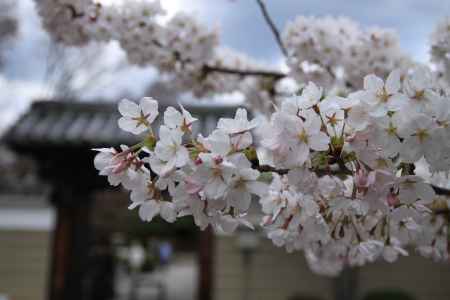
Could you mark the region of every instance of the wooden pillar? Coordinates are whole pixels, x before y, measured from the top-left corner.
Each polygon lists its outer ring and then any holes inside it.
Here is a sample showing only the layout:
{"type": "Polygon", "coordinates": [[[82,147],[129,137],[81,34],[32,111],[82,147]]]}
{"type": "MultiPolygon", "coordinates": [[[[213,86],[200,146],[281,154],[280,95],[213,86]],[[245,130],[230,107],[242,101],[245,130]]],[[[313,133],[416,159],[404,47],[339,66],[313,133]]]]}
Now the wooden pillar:
{"type": "Polygon", "coordinates": [[[338,277],[334,279],[335,281],[335,300],[354,300],[356,299],[358,283],[358,269],[356,268],[345,267],[344,269],[338,277]]]}
{"type": "Polygon", "coordinates": [[[206,230],[201,232],[199,242],[199,250],[198,248],[200,270],[199,275],[198,298],[200,300],[211,300],[213,296],[212,294],[213,288],[214,264],[214,235],[210,226],[206,230]]]}
{"type": "Polygon", "coordinates": [[[66,191],[62,193],[55,193],[53,197],[53,203],[56,209],[56,224],[53,235],[53,246],[51,254],[51,266],[48,295],[49,300],[81,300],[86,299],[84,294],[86,290],[85,283],[85,276],[88,269],[88,263],[90,244],[91,228],[89,219],[91,206],[88,195],[80,195],[68,194],[66,191]]]}

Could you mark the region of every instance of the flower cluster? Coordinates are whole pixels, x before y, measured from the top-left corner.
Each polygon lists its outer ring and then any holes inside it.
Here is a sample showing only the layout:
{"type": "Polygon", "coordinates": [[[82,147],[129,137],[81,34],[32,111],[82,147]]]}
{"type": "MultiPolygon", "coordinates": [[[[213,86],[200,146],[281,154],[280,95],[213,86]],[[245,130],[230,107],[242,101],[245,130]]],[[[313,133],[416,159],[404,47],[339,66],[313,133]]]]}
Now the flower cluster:
{"type": "Polygon", "coordinates": [[[445,79],[447,83],[450,82],[450,18],[447,17],[438,24],[435,29],[431,36],[431,59],[436,65],[438,70],[445,79]]]}
{"type": "Polygon", "coordinates": [[[131,148],[123,147],[121,152],[111,149],[96,149],[100,153],[96,156],[95,165],[102,175],[107,176],[112,185],[122,184],[124,188],[130,190],[132,203],[129,209],[139,207],[139,216],[146,221],[151,221],[155,215],[159,215],[168,222],[174,222],[178,217],[192,215],[197,225],[203,229],[209,225],[227,232],[233,232],[240,223],[252,227],[244,218],[250,206],[252,195],[260,195],[265,192],[266,184],[258,180],[261,172],[254,170],[246,155],[249,146],[253,144],[252,130],[258,125],[256,120],[248,121],[246,109],[238,109],[234,119],[221,119],[216,129],[208,137],[199,136],[195,139],[191,136],[192,124],[198,120],[180,105],[180,111],[170,106],[164,111],[163,122],[159,129],[159,140],[152,130],[152,124],[158,115],[158,102],[150,98],[143,98],[138,105],[125,99],[120,102],[119,110],[122,115],[118,123],[120,128],[134,134],[148,133],[143,142],[131,148]]]}
{"type": "Polygon", "coordinates": [[[414,163],[426,163],[433,172],[450,170],[450,100],[436,85],[432,72],[423,68],[417,68],[404,73],[396,69],[384,80],[374,75],[364,77],[364,89],[353,93],[347,97],[325,96],[323,89],[310,82],[299,94],[286,99],[267,120],[260,118],[249,120],[245,108],[238,109],[234,118],[223,118],[218,121],[217,128],[207,136],[192,136],[192,124],[198,120],[185,109],[169,107],[164,112],[158,138],[152,126],[159,114],[157,101],[144,97],[139,104],[126,100],[119,102],[119,110],[122,115],[118,123],[121,129],[136,134],[146,133],[142,142],[130,148],[123,146],[120,152],[114,149],[99,149],[94,166],[114,185],[121,184],[131,192],[131,208],[139,207],[139,216],[146,221],[151,221],[157,214],[170,223],[185,215],[192,215],[196,225],[203,229],[209,226],[231,234],[240,224],[250,227],[254,226],[246,218],[253,197],[259,198],[263,216],[261,224],[275,245],[286,247],[287,251],[303,250],[312,269],[319,273],[332,275],[338,273],[345,265],[360,266],[382,257],[389,262],[395,261],[399,256],[408,255],[407,248],[412,245],[424,256],[439,259],[447,259],[447,232],[448,220],[434,212],[438,208],[448,209],[447,203],[438,197],[433,188],[414,172],[414,163]]]}
{"type": "Polygon", "coordinates": [[[194,18],[181,13],[177,14],[164,23],[159,20],[165,13],[159,1],[130,1],[122,5],[103,5],[101,1],[87,0],[70,1],[66,0],[46,0],[37,2],[39,13],[42,17],[44,27],[49,31],[54,39],[68,45],[81,46],[91,41],[105,41],[116,40],[125,52],[130,63],[142,66],[153,66],[163,73],[168,73],[176,79],[181,90],[185,90],[195,84],[191,78],[200,78],[203,73],[203,66],[213,58],[215,48],[218,42],[218,35],[215,29],[211,31],[197,22],[194,18]]]}
{"type": "Polygon", "coordinates": [[[245,109],[238,109],[233,119],[220,119],[215,130],[207,136],[192,136],[192,125],[198,120],[183,108],[168,107],[160,117],[157,100],[144,97],[138,104],[124,99],[119,104],[119,128],[143,137],[142,142],[130,147],[96,149],[95,167],[114,186],[121,185],[130,192],[131,209],[137,208],[143,221],[150,221],[157,215],[170,222],[189,214],[202,230],[208,226],[226,232],[233,232],[240,225],[254,227],[246,218],[253,198],[258,198],[262,208],[262,226],[275,245],[286,247],[287,251],[302,250],[313,271],[334,276],[346,265],[359,266],[380,258],[392,263],[412,246],[425,257],[447,259],[447,219],[435,211],[448,210],[448,205],[420,175],[426,174],[428,180],[438,177],[447,182],[450,168],[450,91],[439,75],[447,75],[449,40],[448,19],[439,25],[432,37],[432,57],[439,72],[434,73],[427,68],[415,66],[400,48],[397,36],[387,29],[365,29],[345,18],[324,18],[300,17],[286,26],[280,45],[286,54],[288,72],[273,71],[243,55],[218,47],[218,32],[205,27],[193,18],[183,14],[164,20],[164,11],[159,1],[128,1],[121,6],[105,5],[95,0],[41,0],[36,3],[44,25],[55,39],[69,45],[81,46],[91,41],[118,41],[132,64],[143,66],[155,66],[176,91],[190,91],[198,97],[219,93],[242,92],[253,109],[268,113],[267,118],[249,120],[245,109]],[[281,96],[283,80],[293,80],[300,91],[286,98],[281,96]],[[155,125],[159,116],[162,120],[158,129],[155,125]],[[326,90],[311,82],[326,86],[326,90]]]}
{"type": "Polygon", "coordinates": [[[260,199],[265,216],[263,224],[268,229],[268,236],[276,245],[285,246],[288,251],[300,249],[305,250],[306,256],[313,270],[327,274],[337,274],[345,264],[360,266],[381,257],[390,262],[396,260],[399,255],[407,255],[405,246],[415,244],[420,253],[438,259],[447,258],[446,227],[444,219],[433,215],[429,208],[435,199],[435,192],[422,178],[412,175],[413,164],[424,158],[433,172],[449,170],[450,137],[449,118],[450,100],[435,86],[430,70],[419,68],[405,74],[398,70],[391,72],[385,82],[374,75],[365,76],[364,89],[351,94],[347,98],[323,97],[321,89],[311,83],[303,89],[301,95],[287,99],[262,131],[264,136],[261,142],[260,161],[278,169],[288,170],[287,174],[282,176],[276,175],[266,196],[260,199]],[[320,178],[316,174],[327,174],[320,178]]]}
{"type": "Polygon", "coordinates": [[[356,23],[346,18],[336,18],[328,17],[318,18],[301,16],[287,25],[284,34],[284,40],[289,56],[287,61],[293,77],[301,81],[319,76],[322,84],[329,83],[336,80],[336,75],[339,71],[344,73],[338,80],[343,84],[358,88],[362,86],[361,78],[367,74],[373,73],[384,78],[393,69],[406,67],[411,63],[400,47],[398,38],[392,31],[375,28],[364,30],[356,23]]]}
{"type": "MultiPolygon", "coordinates": [[[[400,47],[398,37],[393,31],[377,28],[363,28],[358,24],[345,18],[320,17],[299,17],[292,22],[288,23],[282,35],[282,42],[287,54],[286,61],[288,72],[272,71],[264,64],[256,63],[246,56],[219,47],[219,35],[217,30],[210,30],[192,17],[181,13],[169,18],[161,18],[165,12],[159,1],[144,1],[140,0],[128,1],[120,5],[104,5],[101,0],[43,0],[36,3],[45,27],[55,39],[69,45],[81,46],[91,41],[117,41],[126,53],[130,63],[142,66],[152,66],[165,76],[161,79],[169,81],[178,92],[192,92],[197,97],[205,97],[221,93],[240,92],[252,107],[266,113],[271,113],[272,103],[280,104],[280,94],[277,88],[280,80],[285,78],[294,79],[300,86],[304,82],[312,81],[328,88],[334,88],[346,92],[363,87],[362,78],[367,74],[374,74],[384,78],[393,69],[405,70],[414,65],[412,61],[400,47]]],[[[432,57],[444,75],[447,73],[447,51],[449,40],[447,20],[436,29],[432,37],[432,57]]]]}

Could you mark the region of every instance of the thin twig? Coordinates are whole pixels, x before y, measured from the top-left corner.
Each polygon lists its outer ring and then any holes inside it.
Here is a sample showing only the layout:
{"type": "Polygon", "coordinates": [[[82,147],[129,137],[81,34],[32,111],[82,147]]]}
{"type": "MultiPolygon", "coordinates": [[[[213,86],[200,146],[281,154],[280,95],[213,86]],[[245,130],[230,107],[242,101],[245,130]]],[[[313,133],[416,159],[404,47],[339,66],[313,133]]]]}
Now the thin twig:
{"type": "Polygon", "coordinates": [[[265,20],[269,26],[272,32],[273,33],[279,47],[283,54],[287,57],[288,55],[287,51],[282,41],[281,36],[279,32],[269,14],[267,8],[264,3],[263,0],[256,0],[260,8],[262,13],[265,20]]]}
{"type": "Polygon", "coordinates": [[[242,76],[254,76],[271,77],[275,79],[280,79],[285,77],[288,76],[284,73],[276,71],[256,70],[242,70],[224,67],[219,66],[215,66],[205,65],[204,67],[204,71],[207,72],[216,72],[221,73],[232,74],[242,76]]]}

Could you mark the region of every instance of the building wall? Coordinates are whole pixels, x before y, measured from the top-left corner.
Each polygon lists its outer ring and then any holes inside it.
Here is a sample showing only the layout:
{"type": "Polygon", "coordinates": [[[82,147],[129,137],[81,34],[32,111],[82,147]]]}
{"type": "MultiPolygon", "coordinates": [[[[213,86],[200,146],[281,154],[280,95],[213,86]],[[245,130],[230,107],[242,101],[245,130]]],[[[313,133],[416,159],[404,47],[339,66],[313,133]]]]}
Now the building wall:
{"type": "MultiPolygon", "coordinates": [[[[254,256],[253,265],[246,271],[250,273],[249,285],[249,300],[287,300],[294,295],[314,296],[321,300],[334,300],[335,291],[334,280],[329,278],[315,275],[310,271],[301,253],[288,254],[284,249],[276,247],[268,240],[261,238],[261,244],[254,256]]],[[[378,262],[355,270],[357,278],[355,284],[357,300],[362,299],[369,291],[380,290],[401,290],[413,296],[415,300],[450,300],[450,285],[448,281],[450,277],[450,263],[435,263],[428,259],[412,254],[412,257],[403,257],[393,264],[378,262]]],[[[214,287],[213,292],[214,300],[244,299],[245,273],[242,254],[238,250],[236,237],[222,236],[216,236],[214,254],[214,287]]]]}
{"type": "Polygon", "coordinates": [[[217,236],[215,241],[214,254],[214,284],[213,294],[214,300],[244,299],[244,291],[246,271],[250,276],[248,282],[248,298],[245,300],[286,300],[295,295],[314,296],[321,300],[329,300],[333,299],[333,279],[317,276],[310,272],[301,253],[296,253],[288,254],[284,249],[275,247],[269,240],[262,238],[260,242],[261,243],[254,255],[253,262],[250,267],[245,270],[243,263],[243,256],[238,250],[236,238],[225,236],[217,236]]]}
{"type": "Polygon", "coordinates": [[[449,282],[450,276],[450,263],[435,263],[431,260],[413,254],[411,257],[403,257],[393,264],[384,262],[380,262],[363,267],[358,270],[359,278],[358,286],[359,290],[358,294],[363,295],[371,290],[396,289],[400,289],[409,293],[417,300],[446,300],[450,299],[450,286],[449,282]]]}
{"type": "Polygon", "coordinates": [[[0,295],[6,296],[11,300],[42,300],[46,298],[46,292],[48,275],[49,257],[50,235],[49,231],[2,230],[0,230],[0,295]]]}

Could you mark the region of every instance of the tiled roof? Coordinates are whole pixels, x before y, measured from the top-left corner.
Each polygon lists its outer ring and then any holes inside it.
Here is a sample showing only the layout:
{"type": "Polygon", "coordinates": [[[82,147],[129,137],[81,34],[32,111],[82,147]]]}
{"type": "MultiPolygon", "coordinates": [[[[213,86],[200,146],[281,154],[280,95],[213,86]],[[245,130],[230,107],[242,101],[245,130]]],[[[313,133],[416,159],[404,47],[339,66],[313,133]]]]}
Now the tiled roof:
{"type": "MultiPolygon", "coordinates": [[[[117,110],[117,103],[93,103],[73,102],[37,101],[30,108],[5,135],[4,140],[12,146],[30,147],[75,146],[93,146],[131,144],[137,141],[136,137],[119,129],[117,123],[120,116],[117,110]]],[[[207,134],[215,127],[217,120],[221,117],[230,117],[234,115],[235,107],[227,106],[212,106],[197,105],[185,107],[199,120],[194,128],[194,134],[200,131],[207,134]]],[[[164,111],[165,107],[160,107],[160,115],[164,111]]]]}

